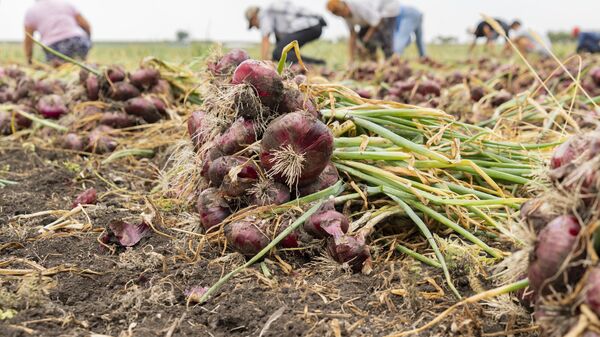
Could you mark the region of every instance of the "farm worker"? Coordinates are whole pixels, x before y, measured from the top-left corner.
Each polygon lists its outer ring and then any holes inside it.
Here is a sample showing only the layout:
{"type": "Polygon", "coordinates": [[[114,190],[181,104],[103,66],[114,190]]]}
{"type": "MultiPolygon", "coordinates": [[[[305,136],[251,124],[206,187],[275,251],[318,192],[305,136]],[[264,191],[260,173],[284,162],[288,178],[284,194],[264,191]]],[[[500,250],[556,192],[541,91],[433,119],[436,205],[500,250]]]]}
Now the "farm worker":
{"type": "Polygon", "coordinates": [[[575,27],[572,33],[573,37],[577,39],[577,52],[580,53],[584,52],[595,53],[600,53],[600,33],[598,32],[580,31],[579,27],[575,27]]]}
{"type": "MultiPolygon", "coordinates": [[[[487,51],[491,51],[493,45],[499,36],[499,34],[487,21],[483,20],[477,25],[475,29],[470,31],[473,36],[473,41],[469,48],[469,54],[475,47],[478,39],[482,38],[486,38],[486,47],[487,51]]],[[[521,24],[516,20],[509,26],[504,20],[497,18],[493,18],[503,29],[507,36],[510,36],[510,31],[514,25],[521,24]]]]}
{"type": "Polygon", "coordinates": [[[551,41],[545,36],[540,35],[536,33],[529,29],[524,28],[520,23],[513,27],[513,36],[511,39],[513,42],[522,53],[535,53],[542,56],[550,56],[551,41]]]}
{"type": "MultiPolygon", "coordinates": [[[[66,2],[58,0],[37,0],[35,4],[27,10],[25,17],[25,32],[32,35],[37,31],[41,36],[41,42],[53,49],[72,58],[85,59],[91,47],[91,28],[88,22],[75,7],[66,2]]],[[[28,63],[31,63],[33,54],[33,40],[26,34],[24,42],[24,48],[28,63]]],[[[57,65],[63,62],[60,58],[46,51],[46,57],[47,61],[57,65]]]]}
{"type": "MultiPolygon", "coordinates": [[[[285,0],[283,1],[277,1],[264,8],[253,6],[249,7],[245,12],[245,16],[249,24],[249,29],[255,28],[259,29],[262,35],[261,55],[262,59],[267,59],[270,46],[270,36],[274,35],[276,40],[276,44],[272,54],[272,59],[276,61],[280,59],[285,46],[296,39],[300,47],[319,38],[326,23],[323,17],[304,8],[295,5],[290,1],[285,0]]],[[[324,60],[302,56],[302,60],[307,63],[318,64],[324,64],[324,60]]],[[[297,58],[294,52],[289,52],[286,59],[291,62],[297,62],[297,58]]]]}
{"type": "Polygon", "coordinates": [[[389,57],[394,53],[402,54],[404,49],[410,42],[412,33],[415,33],[416,40],[420,55],[424,57],[425,53],[422,37],[422,14],[414,8],[402,5],[396,0],[329,0],[326,7],[331,13],[345,19],[350,33],[349,44],[349,62],[354,63],[358,48],[364,48],[369,54],[373,55],[379,46],[382,50],[385,56],[389,57]]]}

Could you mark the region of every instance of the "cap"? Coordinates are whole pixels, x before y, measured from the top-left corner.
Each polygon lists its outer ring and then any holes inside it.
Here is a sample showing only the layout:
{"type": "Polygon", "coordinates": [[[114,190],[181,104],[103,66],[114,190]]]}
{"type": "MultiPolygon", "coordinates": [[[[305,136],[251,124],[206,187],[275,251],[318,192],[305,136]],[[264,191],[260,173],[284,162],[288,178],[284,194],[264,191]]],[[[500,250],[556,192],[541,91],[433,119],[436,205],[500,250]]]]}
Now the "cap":
{"type": "Polygon", "coordinates": [[[576,26],[577,27],[574,27],[572,31],[572,35],[573,37],[577,37],[578,36],[580,32],[580,28],[576,26]]]}
{"type": "Polygon", "coordinates": [[[249,29],[253,28],[252,21],[252,19],[256,16],[259,11],[259,7],[257,6],[251,6],[247,8],[245,12],[245,16],[248,21],[249,27],[248,25],[248,29],[249,29]]]}

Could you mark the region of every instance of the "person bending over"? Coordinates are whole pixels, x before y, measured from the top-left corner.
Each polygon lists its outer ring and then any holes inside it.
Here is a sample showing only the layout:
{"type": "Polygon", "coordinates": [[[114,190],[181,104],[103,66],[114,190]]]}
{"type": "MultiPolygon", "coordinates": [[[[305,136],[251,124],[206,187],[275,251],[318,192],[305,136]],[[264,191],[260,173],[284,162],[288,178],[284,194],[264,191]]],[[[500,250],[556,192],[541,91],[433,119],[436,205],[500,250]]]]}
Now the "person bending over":
{"type": "MultiPolygon", "coordinates": [[[[64,1],[56,0],[37,0],[35,4],[26,12],[25,19],[25,35],[24,46],[27,62],[31,64],[33,55],[33,41],[31,37],[36,32],[40,33],[42,43],[59,52],[72,58],[85,60],[91,47],[91,27],[89,23],[74,6],[64,1]]],[[[64,62],[62,59],[49,52],[45,51],[46,55],[46,60],[54,65],[58,65],[64,62]]]]}

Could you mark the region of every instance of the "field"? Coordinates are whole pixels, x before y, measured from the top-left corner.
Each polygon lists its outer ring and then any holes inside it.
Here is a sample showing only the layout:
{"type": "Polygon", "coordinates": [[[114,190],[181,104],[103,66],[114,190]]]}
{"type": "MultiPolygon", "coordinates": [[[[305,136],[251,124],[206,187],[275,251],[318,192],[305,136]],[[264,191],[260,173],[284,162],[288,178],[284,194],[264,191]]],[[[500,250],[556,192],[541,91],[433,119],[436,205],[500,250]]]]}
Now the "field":
{"type": "MultiPolygon", "coordinates": [[[[308,119],[332,133],[332,154],[326,161],[339,172],[333,183],[317,188],[311,199],[294,199],[302,186],[285,183],[292,204],[253,204],[246,197],[212,194],[213,199],[227,203],[228,212],[218,225],[208,229],[197,194],[215,188],[213,177],[205,178],[203,165],[218,161],[209,154],[241,114],[230,78],[205,66],[216,50],[240,47],[256,58],[258,46],[226,44],[223,48],[209,43],[97,43],[90,56],[89,64],[124,66],[130,78],[111,81],[108,71],[96,73],[100,79],[94,99],[78,68],[69,64],[54,71],[40,64],[42,52],[36,48],[36,65],[25,67],[20,43],[0,43],[0,94],[13,94],[0,105],[0,336],[395,336],[440,318],[431,327],[413,332],[410,336],[553,336],[548,327],[558,323],[561,336],[572,328],[594,333],[598,328],[595,314],[580,308],[583,294],[562,298],[561,319],[535,320],[532,314],[543,305],[558,305],[539,294],[538,307],[524,293],[527,259],[534,241],[521,226],[542,219],[518,209],[529,199],[549,201],[552,215],[575,212],[586,229],[595,230],[598,184],[589,197],[579,189],[566,197],[561,193],[590,176],[579,171],[574,185],[548,173],[548,159],[567,136],[595,129],[598,117],[592,113],[600,94],[591,77],[597,57],[584,55],[581,68],[573,58],[565,65],[589,91],[589,100],[552,59],[528,58],[544,83],[545,89],[519,57],[487,56],[480,50],[469,58],[466,45],[428,45],[431,61],[417,61],[414,47],[409,48],[407,60],[394,59],[380,64],[365,62],[348,69],[344,42],[319,42],[306,47],[305,53],[327,59],[326,69],[311,69],[306,76],[316,82],[302,82],[304,76],[289,68],[284,71],[285,89],[296,88],[305,98],[300,108],[309,112],[319,106],[321,121],[308,119]],[[225,228],[241,219],[253,219],[249,230],[269,219],[261,233],[273,241],[331,195],[335,202],[334,213],[346,217],[352,229],[315,239],[301,222],[297,247],[276,246],[250,267],[243,268],[213,293],[208,289],[255,256],[238,247],[225,228]],[[168,85],[141,85],[131,97],[121,98],[113,92],[115,84],[132,82],[132,73],[148,55],[169,62],[149,61],[143,66],[157,70],[168,85]],[[57,94],[67,108],[58,119],[50,118],[39,102],[50,93],[57,94]],[[157,97],[165,107],[154,104],[147,115],[128,109],[127,102],[138,97],[157,97]],[[197,110],[223,119],[195,132],[188,131],[197,110]],[[135,118],[125,126],[104,118],[112,113],[135,118]],[[93,187],[98,199],[88,203],[73,200],[93,187]],[[367,243],[344,246],[345,240],[359,240],[364,233],[367,243]],[[343,247],[362,249],[349,260],[343,247]],[[67,132],[80,142],[65,141],[67,132]]],[[[273,108],[259,99],[257,116],[242,116],[257,123],[272,123],[266,114],[292,115],[296,109],[273,108]]],[[[261,164],[256,127],[252,140],[221,156],[244,155],[261,164]]],[[[238,163],[221,176],[220,194],[225,190],[247,166],[238,163]]],[[[573,45],[558,45],[553,52],[563,61],[572,54],[573,45]]],[[[587,266],[595,263],[591,238],[582,234],[577,239],[588,244],[587,266]]],[[[588,157],[587,169],[597,170],[599,157],[588,157]]],[[[281,179],[259,166],[260,178],[281,179]]]]}

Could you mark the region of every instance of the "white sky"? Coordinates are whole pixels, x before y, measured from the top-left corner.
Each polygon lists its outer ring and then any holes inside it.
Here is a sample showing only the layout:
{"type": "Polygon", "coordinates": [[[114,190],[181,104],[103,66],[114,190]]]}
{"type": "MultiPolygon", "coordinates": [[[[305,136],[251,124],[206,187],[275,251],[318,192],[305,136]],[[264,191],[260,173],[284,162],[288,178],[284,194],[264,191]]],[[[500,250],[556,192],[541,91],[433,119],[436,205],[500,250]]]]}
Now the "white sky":
{"type": "MultiPolygon", "coordinates": [[[[153,41],[174,39],[176,29],[183,29],[189,31],[194,39],[209,39],[221,41],[251,41],[258,40],[260,34],[256,31],[248,31],[243,14],[245,8],[251,4],[264,5],[274,0],[71,0],[89,20],[92,24],[94,40],[149,40],[153,41]]],[[[462,40],[467,38],[466,30],[480,20],[479,12],[511,20],[515,17],[521,19],[526,26],[542,32],[550,30],[571,30],[574,25],[578,25],[584,29],[600,29],[600,23],[597,16],[600,11],[600,1],[596,0],[501,0],[407,0],[403,3],[416,6],[425,13],[424,29],[427,41],[439,35],[455,36],[462,40]]],[[[22,22],[25,11],[35,0],[0,0],[0,40],[20,40],[22,35],[22,22]]],[[[326,0],[298,0],[299,4],[325,14],[329,24],[324,33],[324,38],[337,38],[346,34],[346,29],[341,20],[326,13],[325,6],[326,0]]]]}

